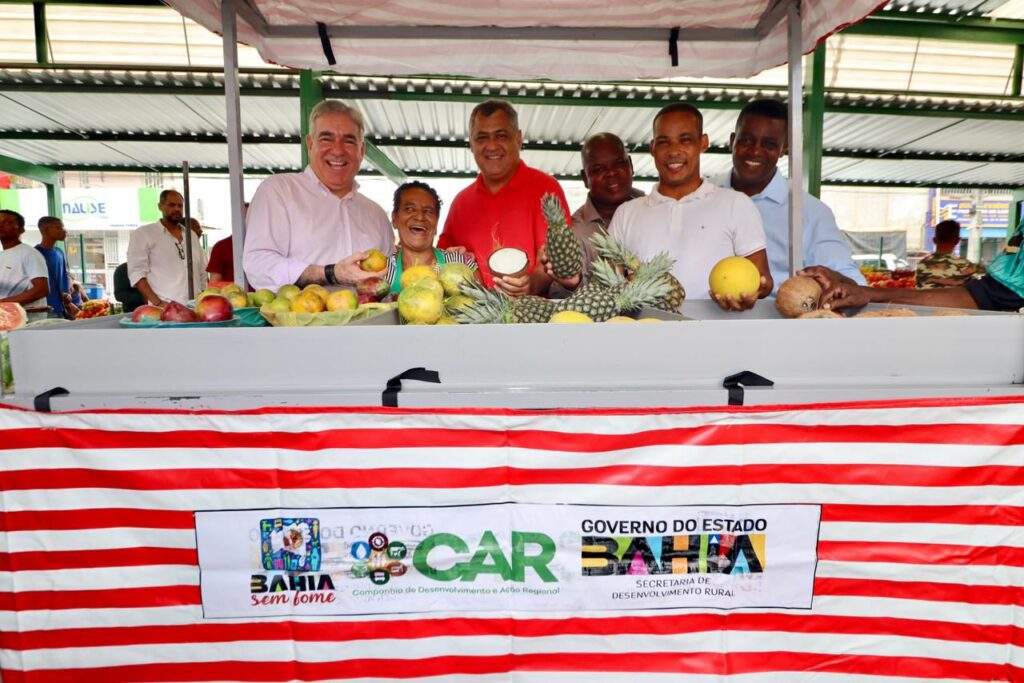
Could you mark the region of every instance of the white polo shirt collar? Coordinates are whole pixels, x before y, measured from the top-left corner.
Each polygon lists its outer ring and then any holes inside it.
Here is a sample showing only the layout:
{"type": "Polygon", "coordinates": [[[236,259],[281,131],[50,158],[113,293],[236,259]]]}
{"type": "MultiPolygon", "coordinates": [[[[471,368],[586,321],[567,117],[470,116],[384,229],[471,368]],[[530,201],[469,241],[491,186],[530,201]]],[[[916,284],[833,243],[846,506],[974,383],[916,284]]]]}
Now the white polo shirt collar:
{"type": "Polygon", "coordinates": [[[655,185],[646,199],[649,205],[665,203],[681,204],[703,200],[714,194],[717,190],[716,186],[703,178],[701,184],[692,192],[677,200],[671,197],[666,196],[660,193],[658,189],[658,185],[655,185]]]}

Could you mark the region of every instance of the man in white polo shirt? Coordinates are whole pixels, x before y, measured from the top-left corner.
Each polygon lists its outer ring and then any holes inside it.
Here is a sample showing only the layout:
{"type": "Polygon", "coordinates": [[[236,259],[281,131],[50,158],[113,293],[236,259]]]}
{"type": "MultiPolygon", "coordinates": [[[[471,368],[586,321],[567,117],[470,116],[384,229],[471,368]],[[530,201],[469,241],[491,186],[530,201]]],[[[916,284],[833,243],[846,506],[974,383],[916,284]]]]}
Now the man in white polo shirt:
{"type": "Polygon", "coordinates": [[[703,118],[699,110],[681,101],[662,108],[654,119],[653,138],[649,146],[659,177],[659,182],[649,195],[624,204],[616,211],[609,227],[612,236],[622,241],[644,261],[661,252],[666,252],[677,261],[671,273],[681,282],[689,299],[712,298],[725,310],[745,310],[772,291],[773,285],[766,253],[766,239],[759,212],[749,197],[733,190],[719,187],[702,179],[700,172],[700,154],[708,149],[708,136],[703,133],[703,118]],[[756,296],[739,299],[716,297],[709,292],[708,279],[711,270],[718,261],[728,256],[743,256],[750,260],[761,273],[761,286],[756,296]]]}
{"type": "Polygon", "coordinates": [[[306,139],[310,162],[304,172],[277,174],[264,180],[253,197],[248,212],[243,261],[246,276],[253,287],[277,289],[286,284],[354,285],[377,274],[361,270],[359,263],[371,248],[389,255],[393,250],[394,233],[384,210],[359,192],[355,179],[364,156],[364,122],[360,112],[338,100],[323,100],[310,113],[310,132],[306,139]]]}

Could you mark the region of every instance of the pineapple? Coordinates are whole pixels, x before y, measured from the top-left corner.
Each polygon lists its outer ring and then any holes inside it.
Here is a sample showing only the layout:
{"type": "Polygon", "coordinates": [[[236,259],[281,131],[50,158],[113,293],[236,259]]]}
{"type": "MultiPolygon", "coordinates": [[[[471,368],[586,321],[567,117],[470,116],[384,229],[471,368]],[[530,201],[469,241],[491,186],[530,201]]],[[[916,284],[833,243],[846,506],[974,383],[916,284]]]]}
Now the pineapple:
{"type": "Polygon", "coordinates": [[[583,267],[583,251],[577,238],[566,222],[561,201],[557,195],[550,193],[543,196],[541,201],[543,214],[547,224],[546,251],[556,277],[560,279],[570,278],[580,274],[583,267]]]}
{"type": "Polygon", "coordinates": [[[624,278],[633,281],[640,280],[661,279],[668,283],[668,292],[662,299],[651,304],[654,308],[677,313],[685,298],[685,291],[680,282],[669,272],[674,264],[674,260],[663,252],[647,261],[642,261],[621,242],[602,231],[598,231],[593,237],[595,247],[601,257],[612,265],[604,269],[596,264],[592,264],[593,277],[597,278],[599,270],[607,284],[611,286],[612,272],[616,270],[615,266],[622,269],[624,278]]]}
{"type": "Polygon", "coordinates": [[[558,309],[576,311],[587,315],[596,322],[603,322],[623,312],[636,311],[645,306],[651,306],[665,297],[669,293],[670,285],[664,278],[652,278],[620,283],[611,288],[602,287],[598,282],[591,282],[577,290],[572,297],[562,301],[558,309]]]}
{"type": "Polygon", "coordinates": [[[546,322],[556,310],[556,303],[545,298],[534,296],[527,296],[512,298],[495,289],[487,289],[475,281],[461,285],[461,292],[473,300],[454,312],[455,319],[460,323],[476,324],[499,323],[531,323],[546,322]]]}
{"type": "Polygon", "coordinates": [[[641,263],[636,254],[628,249],[624,243],[613,238],[605,230],[597,230],[591,238],[597,252],[602,258],[625,270],[625,275],[628,277],[640,267],[641,263]]]}
{"type": "Polygon", "coordinates": [[[669,285],[669,291],[665,297],[651,305],[655,308],[671,312],[678,312],[685,298],[685,290],[679,281],[669,272],[675,262],[663,251],[650,260],[640,263],[634,274],[634,280],[657,278],[665,279],[669,285]]]}

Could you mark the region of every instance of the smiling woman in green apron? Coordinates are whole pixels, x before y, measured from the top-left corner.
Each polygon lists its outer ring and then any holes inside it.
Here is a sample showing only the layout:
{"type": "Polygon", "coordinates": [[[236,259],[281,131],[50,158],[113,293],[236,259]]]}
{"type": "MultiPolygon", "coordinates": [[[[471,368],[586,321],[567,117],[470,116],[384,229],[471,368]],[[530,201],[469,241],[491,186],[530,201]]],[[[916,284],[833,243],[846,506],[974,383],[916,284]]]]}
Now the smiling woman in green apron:
{"type": "Polygon", "coordinates": [[[476,274],[477,268],[473,255],[462,250],[441,250],[434,247],[441,202],[437,192],[428,184],[416,180],[402,184],[395,190],[391,221],[398,233],[398,246],[389,259],[381,279],[390,284],[390,292],[395,295],[401,291],[400,281],[403,272],[414,266],[425,265],[436,269],[447,263],[464,263],[476,274]]]}

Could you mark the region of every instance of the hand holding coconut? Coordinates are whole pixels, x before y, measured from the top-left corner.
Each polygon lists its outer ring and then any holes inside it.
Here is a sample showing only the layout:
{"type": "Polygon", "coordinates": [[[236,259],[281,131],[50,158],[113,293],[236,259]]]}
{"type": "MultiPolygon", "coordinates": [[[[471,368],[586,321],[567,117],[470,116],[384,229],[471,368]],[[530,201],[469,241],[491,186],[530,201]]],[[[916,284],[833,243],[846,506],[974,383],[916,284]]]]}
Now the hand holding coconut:
{"type": "Polygon", "coordinates": [[[817,265],[807,267],[799,271],[796,275],[813,279],[822,289],[819,299],[818,308],[825,310],[844,308],[857,308],[872,302],[873,289],[867,287],[863,287],[848,277],[826,267],[817,265]]]}

